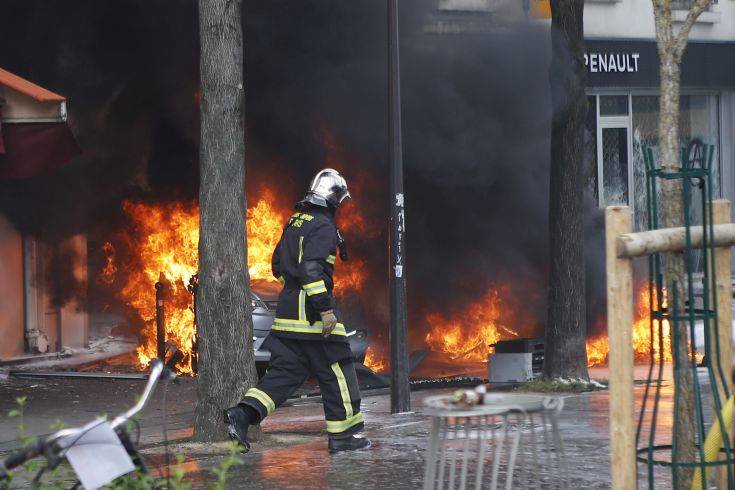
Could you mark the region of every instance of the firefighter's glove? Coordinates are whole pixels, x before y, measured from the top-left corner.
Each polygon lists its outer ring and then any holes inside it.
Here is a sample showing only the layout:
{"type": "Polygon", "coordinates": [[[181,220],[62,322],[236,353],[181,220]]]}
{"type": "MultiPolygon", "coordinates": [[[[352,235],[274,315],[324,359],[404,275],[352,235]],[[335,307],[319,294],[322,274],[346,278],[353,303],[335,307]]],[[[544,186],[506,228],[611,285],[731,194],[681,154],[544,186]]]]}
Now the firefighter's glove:
{"type": "Polygon", "coordinates": [[[322,334],[325,338],[332,333],[337,324],[337,319],[333,310],[327,310],[320,313],[323,325],[322,334]]]}

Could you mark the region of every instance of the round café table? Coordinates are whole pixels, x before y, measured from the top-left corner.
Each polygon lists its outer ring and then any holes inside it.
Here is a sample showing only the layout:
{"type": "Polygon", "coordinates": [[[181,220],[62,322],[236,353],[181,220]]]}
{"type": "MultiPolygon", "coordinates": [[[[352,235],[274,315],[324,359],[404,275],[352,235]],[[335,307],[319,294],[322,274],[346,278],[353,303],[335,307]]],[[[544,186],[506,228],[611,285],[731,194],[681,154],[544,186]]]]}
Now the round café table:
{"type": "Polygon", "coordinates": [[[487,393],[481,405],[463,406],[452,403],[452,396],[433,396],[425,399],[423,412],[433,418],[423,486],[424,490],[466,488],[484,489],[539,488],[567,488],[568,474],[562,439],[558,426],[558,415],[563,407],[563,398],[529,394],[487,393]]]}

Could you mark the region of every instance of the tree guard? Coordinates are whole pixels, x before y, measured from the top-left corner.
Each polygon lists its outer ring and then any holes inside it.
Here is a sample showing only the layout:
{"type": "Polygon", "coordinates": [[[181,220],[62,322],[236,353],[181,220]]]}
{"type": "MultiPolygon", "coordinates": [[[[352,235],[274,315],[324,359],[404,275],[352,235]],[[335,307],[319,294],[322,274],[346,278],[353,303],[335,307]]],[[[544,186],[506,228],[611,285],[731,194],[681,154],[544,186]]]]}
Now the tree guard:
{"type": "Polygon", "coordinates": [[[733,415],[732,388],[729,383],[732,367],[732,299],[730,249],[735,243],[735,225],[730,224],[729,202],[723,200],[713,201],[711,164],[714,147],[697,142],[701,147],[692,154],[691,148],[682,149],[682,167],[673,172],[654,167],[653,149],[643,148],[646,168],[648,231],[631,234],[631,216],[629,207],[615,206],[606,208],[606,234],[610,387],[610,418],[612,485],[614,489],[636,488],[638,474],[650,489],[669,471],[673,488],[680,488],[684,472],[693,473],[691,489],[708,488],[714,479],[718,488],[735,489],[735,460],[733,455],[731,426],[733,415]],[[648,288],[650,304],[650,360],[637,423],[633,423],[633,361],[631,339],[633,320],[633,289],[632,258],[648,257],[648,288]],[[658,182],[662,179],[681,180],[684,228],[659,229],[658,182]],[[682,400],[693,407],[694,433],[694,459],[687,459],[678,453],[677,428],[684,409],[682,400]],[[665,253],[682,253],[685,270],[683,287],[674,287],[668,298],[663,279],[665,253]],[[668,336],[674,354],[678,346],[687,345],[686,362],[673,354],[673,403],[668,403],[664,377],[667,346],[665,340],[668,336]],[[691,391],[679,386],[680,370],[691,370],[691,391]],[[704,367],[698,370],[699,354],[704,355],[704,367]],[[673,424],[671,428],[662,429],[665,424],[673,424]],[[703,346],[698,353],[693,346],[703,346]]]}

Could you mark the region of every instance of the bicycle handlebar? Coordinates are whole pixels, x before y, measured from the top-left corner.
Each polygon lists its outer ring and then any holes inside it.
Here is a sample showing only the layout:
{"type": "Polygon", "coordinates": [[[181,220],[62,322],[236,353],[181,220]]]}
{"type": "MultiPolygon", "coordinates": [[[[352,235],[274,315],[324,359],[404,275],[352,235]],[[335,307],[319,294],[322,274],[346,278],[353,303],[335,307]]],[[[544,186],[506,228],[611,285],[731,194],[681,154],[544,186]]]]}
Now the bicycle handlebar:
{"type": "Polygon", "coordinates": [[[3,462],[0,466],[0,480],[6,476],[8,470],[11,470],[40,455],[46,442],[45,438],[41,437],[35,442],[29,446],[11,453],[3,462]]]}
{"type": "MultiPolygon", "coordinates": [[[[63,429],[52,434],[46,437],[40,437],[32,444],[27,447],[11,453],[5,460],[0,462],[0,480],[4,479],[7,475],[7,471],[17,467],[34,458],[42,454],[45,448],[61,439],[79,434],[80,428],[63,429]]],[[[162,362],[156,359],[151,366],[151,373],[149,377],[145,388],[141,397],[135,405],[125,412],[117,416],[110,424],[113,431],[138,413],[145,407],[158,382],[164,373],[174,379],[176,375],[166,368],[162,362]]]]}
{"type": "Polygon", "coordinates": [[[144,408],[148,401],[160,378],[165,371],[175,377],[175,375],[165,368],[164,363],[157,359],[153,361],[150,375],[142,396],[136,404],[123,414],[117,416],[110,424],[112,429],[114,429],[124,423],[138,413],[144,408]]]}

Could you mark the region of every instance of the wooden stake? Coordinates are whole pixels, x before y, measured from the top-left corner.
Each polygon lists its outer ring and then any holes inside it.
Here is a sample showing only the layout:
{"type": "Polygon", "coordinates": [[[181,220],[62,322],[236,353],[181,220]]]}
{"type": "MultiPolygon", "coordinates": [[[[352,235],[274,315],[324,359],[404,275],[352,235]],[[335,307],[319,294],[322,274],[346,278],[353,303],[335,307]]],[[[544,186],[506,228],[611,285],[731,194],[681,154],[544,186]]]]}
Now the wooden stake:
{"type": "MultiPolygon", "coordinates": [[[[627,234],[619,237],[616,242],[616,249],[619,257],[637,257],[669,252],[681,252],[686,248],[685,227],[673,228],[659,229],[627,234]]],[[[714,245],[718,247],[727,247],[735,245],[735,224],[728,222],[724,224],[717,224],[713,227],[714,237],[714,245]]],[[[703,244],[702,227],[691,227],[691,248],[702,248],[703,244]]]]}
{"type": "MultiPolygon", "coordinates": [[[[713,260],[714,269],[716,276],[717,308],[718,321],[717,328],[720,353],[720,365],[724,373],[729,392],[732,393],[732,385],[731,376],[733,365],[732,340],[732,293],[731,270],[731,247],[720,247],[715,250],[715,256],[713,260]]],[[[712,201],[714,224],[730,223],[731,219],[730,202],[724,199],[712,201]]],[[[719,467],[717,474],[717,489],[728,489],[728,473],[726,467],[719,467]]],[[[722,405],[726,402],[724,390],[720,387],[719,394],[722,405]]],[[[733,440],[733,428],[729,432],[730,447],[732,448],[733,440]]],[[[717,365],[712,365],[717,377],[719,373],[717,365]]],[[[716,362],[715,358],[710,358],[708,362],[716,362]]],[[[717,415],[713,413],[713,421],[717,420],[717,415]]]]}
{"type": "Polygon", "coordinates": [[[631,232],[631,212],[628,206],[611,206],[605,209],[606,243],[607,297],[609,352],[608,362],[610,375],[609,390],[612,490],[627,490],[636,488],[637,476],[636,472],[633,388],[633,356],[632,339],[633,317],[633,293],[632,260],[628,258],[618,258],[616,244],[618,236],[631,232]]]}

